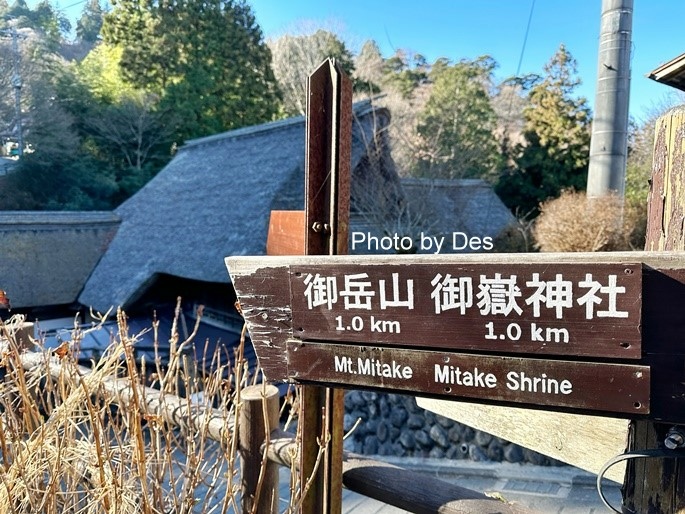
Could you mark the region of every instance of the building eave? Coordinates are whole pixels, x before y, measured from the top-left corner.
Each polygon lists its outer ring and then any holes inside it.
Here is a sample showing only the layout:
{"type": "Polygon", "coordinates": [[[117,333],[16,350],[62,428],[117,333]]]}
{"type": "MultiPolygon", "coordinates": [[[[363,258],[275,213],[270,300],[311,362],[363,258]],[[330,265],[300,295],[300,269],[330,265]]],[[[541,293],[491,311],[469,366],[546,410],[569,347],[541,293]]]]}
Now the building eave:
{"type": "Polygon", "coordinates": [[[677,57],[663,64],[647,74],[648,78],[683,91],[685,91],[685,52],[677,57]]]}

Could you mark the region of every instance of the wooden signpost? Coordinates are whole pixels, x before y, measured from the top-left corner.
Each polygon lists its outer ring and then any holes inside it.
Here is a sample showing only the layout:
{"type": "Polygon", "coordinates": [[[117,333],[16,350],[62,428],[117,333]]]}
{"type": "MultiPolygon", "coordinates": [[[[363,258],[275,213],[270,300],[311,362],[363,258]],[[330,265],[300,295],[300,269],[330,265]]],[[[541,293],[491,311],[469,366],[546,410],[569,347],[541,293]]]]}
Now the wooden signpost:
{"type": "MultiPolygon", "coordinates": [[[[307,440],[302,442],[301,478],[305,481],[315,466],[312,449],[324,434],[333,444],[325,452],[323,480],[316,476],[315,494],[305,498],[302,513],[340,512],[339,480],[341,393],[325,386],[364,388],[491,405],[524,406],[531,409],[636,420],[632,440],[635,447],[655,444],[669,425],[685,423],[685,252],[637,252],[601,254],[490,254],[446,256],[332,256],[346,253],[349,191],[345,170],[349,174],[349,147],[350,117],[340,100],[351,96],[349,87],[330,66],[316,71],[310,82],[331,82],[325,87],[310,88],[307,161],[307,213],[282,217],[273,230],[275,239],[288,240],[285,220],[304,220],[304,244],[285,245],[292,249],[303,248],[308,255],[297,257],[232,257],[225,260],[266,379],[304,385],[302,422],[307,440]],[[329,95],[338,88],[342,96],[329,95]]],[[[644,468],[630,467],[626,505],[633,507],[664,503],[649,492],[644,468]]],[[[682,225],[675,244],[660,244],[660,249],[683,249],[682,225]]],[[[662,490],[674,480],[661,478],[662,490]]],[[[685,501],[676,500],[667,504],[682,507],[685,501]]],[[[660,478],[671,468],[660,467],[660,478]]],[[[679,479],[671,490],[682,490],[679,479]]],[[[676,512],[660,508],[648,512],[676,512]]]]}
{"type": "Polygon", "coordinates": [[[266,376],[270,379],[412,393],[417,395],[620,417],[685,422],[685,356],[678,350],[685,338],[682,316],[669,316],[669,309],[655,308],[667,296],[672,304],[685,300],[685,254],[632,252],[604,254],[559,254],[431,256],[265,257],[234,257],[226,260],[266,376]]]}
{"type": "MultiPolygon", "coordinates": [[[[272,211],[266,251],[271,255],[343,255],[347,253],[350,188],[351,133],[352,121],[352,83],[335,62],[328,59],[312,73],[307,82],[307,107],[305,169],[305,211],[272,211]]],[[[301,514],[339,514],[342,509],[342,475],[344,390],[304,385],[300,389],[299,433],[300,441],[299,483],[303,491],[300,509],[301,514]]]]}

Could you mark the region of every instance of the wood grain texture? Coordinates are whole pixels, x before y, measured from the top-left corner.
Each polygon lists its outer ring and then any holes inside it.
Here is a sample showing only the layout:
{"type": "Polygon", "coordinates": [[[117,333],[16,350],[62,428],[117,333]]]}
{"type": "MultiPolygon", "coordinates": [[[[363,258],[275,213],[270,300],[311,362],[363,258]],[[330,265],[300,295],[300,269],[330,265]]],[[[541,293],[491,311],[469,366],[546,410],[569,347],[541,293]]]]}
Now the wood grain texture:
{"type": "MultiPolygon", "coordinates": [[[[649,198],[646,249],[655,251],[655,255],[685,250],[685,110],[681,108],[669,112],[657,120],[656,128],[651,183],[649,198]]],[[[629,460],[624,483],[624,506],[630,512],[653,514],[685,514],[685,459],[649,459],[629,460]]],[[[660,449],[671,425],[636,420],[630,426],[629,450],[660,449]]],[[[660,375],[660,380],[673,388],[671,399],[664,402],[663,409],[679,410],[677,401],[683,397],[683,381],[681,377],[685,365],[682,360],[671,360],[669,368],[665,363],[661,366],[664,370],[660,375]]],[[[677,289],[663,293],[658,308],[664,316],[669,316],[668,324],[674,319],[680,323],[681,332],[668,332],[675,345],[682,341],[683,314],[682,297],[677,289]]]]}
{"type": "MultiPolygon", "coordinates": [[[[347,253],[349,217],[350,186],[352,88],[351,81],[334,60],[328,59],[309,76],[307,94],[305,201],[305,254],[310,255],[334,255],[347,253]]],[[[343,392],[325,388],[304,386],[300,390],[300,432],[302,453],[299,474],[302,485],[311,479],[311,486],[302,500],[300,514],[340,514],[342,509],[342,458],[344,403],[343,392]],[[321,465],[316,469],[317,454],[321,447],[324,451],[321,465]]]]}
{"type": "Polygon", "coordinates": [[[376,266],[360,262],[355,265],[315,266],[291,266],[292,314],[296,337],[305,340],[324,340],[486,352],[524,354],[540,356],[578,356],[617,359],[639,359],[642,355],[642,265],[633,263],[603,264],[463,264],[403,264],[376,266]],[[539,302],[541,285],[560,288],[560,294],[569,300],[563,307],[549,307],[544,300],[539,302]],[[329,302],[312,303],[312,292],[315,281],[325,287],[329,302]],[[612,296],[617,313],[608,312],[609,295],[598,290],[600,284],[604,287],[613,281],[618,291],[612,296]],[[364,297],[349,297],[363,287],[364,297]],[[599,303],[581,303],[591,297],[599,303]]]}
{"type": "Polygon", "coordinates": [[[242,514],[249,514],[256,512],[262,514],[277,514],[279,510],[279,475],[278,464],[268,461],[263,463],[264,455],[262,448],[274,427],[278,427],[279,419],[279,389],[272,385],[260,384],[247,387],[240,392],[240,399],[238,433],[239,452],[241,457],[241,480],[242,514]]]}
{"type": "MultiPolygon", "coordinates": [[[[568,264],[590,269],[604,263],[624,265],[628,262],[642,263],[642,357],[630,362],[651,368],[651,415],[654,420],[685,422],[685,316],[681,315],[685,299],[685,254],[681,252],[632,252],[601,254],[547,254],[481,255],[477,261],[473,256],[437,256],[309,257],[228,258],[239,295],[243,290],[250,294],[244,298],[246,312],[253,313],[248,318],[257,354],[268,355],[263,364],[267,378],[274,380],[288,380],[285,341],[290,337],[307,340],[297,326],[293,326],[293,300],[285,291],[292,291],[293,276],[310,267],[318,271],[348,269],[366,269],[392,270],[399,266],[443,269],[446,265],[479,270],[481,266],[512,266],[512,259],[529,262],[538,269],[561,270],[568,264]],[[288,322],[278,323],[278,333],[264,321],[269,319],[284,319],[288,322]],[[291,281],[283,275],[291,274],[291,281]]],[[[455,330],[453,345],[449,344],[449,326],[445,325],[444,338],[433,337],[435,323],[426,322],[423,326],[411,326],[412,316],[406,316],[401,323],[409,323],[410,329],[397,334],[361,338],[350,330],[345,330],[345,336],[326,334],[325,337],[347,343],[396,346],[400,348],[431,349],[443,351],[483,351],[475,345],[463,345],[464,330],[455,330]]],[[[623,349],[618,344],[616,354],[604,351],[600,359],[590,358],[578,351],[567,354],[585,362],[621,362],[623,349]]],[[[567,358],[563,355],[543,354],[534,348],[530,353],[520,350],[518,355],[555,360],[567,358]]],[[[517,355],[515,347],[496,352],[490,347],[488,354],[517,355]]],[[[614,336],[601,335],[608,341],[613,337],[622,338],[624,330],[616,328],[614,336]]],[[[593,342],[591,335],[583,343],[586,349],[593,342]]],[[[358,316],[367,326],[371,320],[358,316]]],[[[345,327],[353,325],[344,319],[345,327]]]]}
{"type": "Polygon", "coordinates": [[[279,374],[287,369],[285,343],[292,332],[289,283],[287,276],[287,267],[275,279],[272,273],[273,268],[253,269],[248,275],[242,274],[236,270],[230,276],[237,295],[241,310],[246,322],[251,339],[257,353],[259,364],[263,369],[267,379],[273,381],[279,379],[279,374]],[[274,305],[281,306],[274,309],[274,305]]]}

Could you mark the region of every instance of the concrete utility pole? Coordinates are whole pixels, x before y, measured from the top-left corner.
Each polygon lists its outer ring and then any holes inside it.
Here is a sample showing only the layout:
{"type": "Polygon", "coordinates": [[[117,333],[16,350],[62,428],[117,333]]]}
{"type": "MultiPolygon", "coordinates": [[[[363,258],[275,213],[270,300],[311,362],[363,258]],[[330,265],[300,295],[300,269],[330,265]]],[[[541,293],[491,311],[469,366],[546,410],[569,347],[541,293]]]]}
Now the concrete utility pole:
{"type": "Polygon", "coordinates": [[[633,0],[602,0],[602,8],[595,104],[595,112],[592,131],[587,192],[588,198],[605,196],[613,192],[623,197],[625,188],[625,174],[627,155],[628,123],[630,82],[630,64],[633,0]]]}
{"type": "Polygon", "coordinates": [[[19,65],[20,55],[18,47],[18,34],[16,28],[12,25],[11,30],[14,69],[14,73],[12,79],[12,84],[15,91],[15,108],[16,126],[18,142],[18,155],[20,158],[23,154],[24,145],[23,138],[23,128],[21,108],[21,90],[23,83],[19,65]]]}

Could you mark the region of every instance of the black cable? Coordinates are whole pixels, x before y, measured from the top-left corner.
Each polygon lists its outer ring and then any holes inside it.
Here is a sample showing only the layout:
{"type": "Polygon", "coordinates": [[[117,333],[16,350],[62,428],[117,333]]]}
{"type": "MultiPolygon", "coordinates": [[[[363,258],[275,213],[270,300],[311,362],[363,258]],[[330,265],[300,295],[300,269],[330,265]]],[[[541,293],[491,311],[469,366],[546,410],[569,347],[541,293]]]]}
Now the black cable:
{"type": "Polygon", "coordinates": [[[615,509],[607,500],[602,490],[602,479],[607,470],[614,465],[620,462],[638,458],[676,458],[685,457],[682,451],[661,449],[654,449],[652,450],[630,451],[613,458],[606,463],[604,465],[598,474],[596,483],[597,491],[604,505],[613,512],[619,514],[637,514],[631,510],[626,509],[620,511],[615,509]]]}
{"type": "Polygon", "coordinates": [[[532,0],[531,6],[528,19],[523,42],[521,50],[517,67],[516,76],[517,78],[519,75],[523,59],[528,38],[535,5],[535,0],[532,0]]]}

